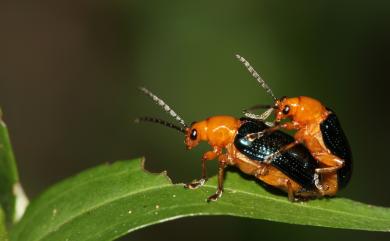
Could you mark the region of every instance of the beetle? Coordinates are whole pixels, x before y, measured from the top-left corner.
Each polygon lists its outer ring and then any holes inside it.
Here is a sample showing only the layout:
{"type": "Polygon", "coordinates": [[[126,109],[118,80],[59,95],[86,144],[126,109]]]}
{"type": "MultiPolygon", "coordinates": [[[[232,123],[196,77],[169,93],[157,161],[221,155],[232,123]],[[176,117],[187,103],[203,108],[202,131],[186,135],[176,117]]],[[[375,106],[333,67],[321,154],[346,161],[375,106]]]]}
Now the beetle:
{"type": "MultiPolygon", "coordinates": [[[[136,122],[151,122],[158,123],[177,130],[185,135],[185,146],[189,150],[197,146],[200,142],[205,141],[213,148],[202,155],[202,173],[201,178],[185,185],[189,189],[195,189],[205,184],[207,180],[206,166],[206,162],[214,159],[218,159],[218,185],[216,193],[208,197],[207,201],[214,201],[221,197],[223,190],[223,179],[226,166],[237,166],[242,172],[253,176],[267,184],[287,192],[289,200],[294,200],[294,196],[301,197],[314,197],[328,195],[321,192],[316,187],[320,181],[314,172],[317,167],[315,159],[311,156],[309,151],[302,145],[297,145],[279,156],[274,161],[267,163],[263,162],[264,157],[290,141],[292,137],[282,132],[277,131],[266,137],[259,137],[257,141],[246,144],[248,131],[260,131],[269,127],[261,121],[246,118],[238,119],[231,116],[213,116],[201,121],[193,122],[189,127],[180,116],[161,99],[145,88],[139,89],[151,98],[175,119],[181,125],[177,125],[158,118],[148,117],[143,117],[136,119],[136,122]],[[252,159],[246,152],[252,151],[254,154],[252,159]]],[[[321,183],[325,183],[334,190],[337,189],[337,174],[331,174],[321,178],[321,183]]]]}
{"type": "Polygon", "coordinates": [[[245,115],[260,120],[264,120],[273,112],[275,112],[275,117],[274,126],[265,130],[248,134],[251,139],[255,139],[282,128],[288,130],[296,130],[293,141],[287,144],[265,158],[265,162],[269,162],[277,156],[296,145],[303,143],[307,147],[311,154],[319,163],[319,167],[315,170],[317,174],[326,174],[337,173],[339,177],[339,187],[345,187],[351,178],[352,170],[352,153],[346,136],[335,113],[324,105],[319,100],[305,96],[301,96],[289,98],[288,97],[276,98],[271,89],[254,69],[247,60],[239,55],[236,55],[237,59],[245,65],[248,70],[274,100],[274,105],[257,105],[248,110],[259,108],[267,108],[267,111],[260,115],[256,115],[244,110],[245,115]],[[280,122],[285,119],[290,120],[284,123],[280,122]]]}

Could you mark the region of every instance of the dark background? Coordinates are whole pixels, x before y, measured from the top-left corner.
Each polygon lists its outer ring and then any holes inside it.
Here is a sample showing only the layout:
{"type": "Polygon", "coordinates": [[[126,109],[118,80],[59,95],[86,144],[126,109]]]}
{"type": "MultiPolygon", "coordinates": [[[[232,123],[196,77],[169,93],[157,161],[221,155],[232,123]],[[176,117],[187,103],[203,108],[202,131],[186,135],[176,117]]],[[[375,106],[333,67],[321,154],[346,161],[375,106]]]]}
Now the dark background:
{"type": "MultiPolygon", "coordinates": [[[[206,144],[190,152],[185,151],[182,136],[176,132],[156,125],[134,125],[131,120],[142,114],[170,118],[137,91],[136,86],[146,86],[170,103],[188,122],[219,114],[241,116],[241,109],[257,103],[268,103],[272,101],[236,60],[234,54],[239,53],[247,58],[268,82],[277,96],[291,96],[306,95],[318,98],[336,111],[352,146],[354,158],[354,174],[349,186],[338,195],[371,204],[390,206],[390,200],[388,171],[390,166],[388,151],[389,93],[390,33],[389,29],[390,5],[387,1],[125,1],[5,1],[0,4],[0,103],[10,130],[22,181],[29,197],[33,198],[50,185],[66,177],[93,166],[110,161],[146,156],[148,169],[154,171],[167,170],[174,181],[189,181],[199,176],[201,152],[207,149],[206,144]]],[[[243,240],[256,239],[327,240],[331,239],[388,240],[388,234],[309,227],[230,217],[197,217],[173,221],[137,231],[122,240],[166,240],[176,238],[191,240],[243,240]]],[[[215,161],[208,166],[215,171],[215,161]]]]}

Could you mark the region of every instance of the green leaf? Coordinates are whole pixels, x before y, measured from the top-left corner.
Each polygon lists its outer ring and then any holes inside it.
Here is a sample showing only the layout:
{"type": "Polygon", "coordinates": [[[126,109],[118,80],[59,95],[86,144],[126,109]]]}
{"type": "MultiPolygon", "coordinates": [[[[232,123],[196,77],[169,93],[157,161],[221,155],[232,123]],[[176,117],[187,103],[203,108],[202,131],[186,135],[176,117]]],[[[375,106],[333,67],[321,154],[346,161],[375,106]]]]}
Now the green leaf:
{"type": "Polygon", "coordinates": [[[2,113],[0,108],[0,204],[4,209],[7,226],[9,226],[21,216],[27,204],[27,200],[25,197],[19,181],[16,164],[6,125],[2,119],[2,113]]]}
{"type": "Polygon", "coordinates": [[[22,219],[10,233],[11,241],[66,240],[73,241],[112,240],[135,230],[157,223],[188,216],[201,215],[227,215],[269,220],[296,224],[376,231],[390,231],[390,210],[386,208],[376,207],[341,198],[323,199],[300,203],[289,202],[286,196],[277,196],[266,191],[254,181],[249,181],[243,178],[237,173],[228,172],[226,180],[224,196],[216,202],[208,203],[204,200],[216,190],[216,181],[214,177],[204,186],[196,190],[185,190],[182,184],[172,184],[165,174],[152,174],[143,170],[140,160],[132,161],[121,161],[96,167],[56,184],[31,203],[22,219]]]}
{"type": "Polygon", "coordinates": [[[6,231],[5,216],[2,208],[0,206],[0,241],[6,241],[8,240],[7,229],[6,231]]]}

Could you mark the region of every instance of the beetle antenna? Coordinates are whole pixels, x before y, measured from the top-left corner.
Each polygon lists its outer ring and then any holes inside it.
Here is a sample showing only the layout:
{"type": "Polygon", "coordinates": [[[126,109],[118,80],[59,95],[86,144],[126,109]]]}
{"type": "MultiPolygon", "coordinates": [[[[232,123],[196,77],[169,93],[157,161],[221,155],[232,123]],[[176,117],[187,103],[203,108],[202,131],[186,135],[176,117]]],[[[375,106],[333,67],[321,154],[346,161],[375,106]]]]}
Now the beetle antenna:
{"type": "Polygon", "coordinates": [[[248,110],[243,110],[244,115],[249,118],[258,120],[263,121],[264,121],[271,115],[274,110],[274,108],[272,107],[268,109],[263,113],[259,115],[253,113],[248,110]]]}
{"type": "Polygon", "coordinates": [[[241,56],[237,54],[236,53],[236,58],[245,65],[245,66],[252,75],[260,84],[266,91],[269,95],[271,95],[274,100],[278,100],[277,99],[273,93],[271,89],[261,77],[251,65],[246,59],[241,56]]]}
{"type": "Polygon", "coordinates": [[[147,89],[143,87],[139,87],[140,90],[147,95],[158,105],[163,108],[164,111],[168,113],[174,118],[183,126],[186,128],[187,126],[182,118],[170,107],[161,99],[147,89]]]}
{"type": "Polygon", "coordinates": [[[175,129],[185,134],[186,134],[186,132],[185,128],[178,126],[174,124],[158,118],[152,117],[140,117],[134,120],[135,123],[145,122],[148,122],[157,123],[165,126],[171,128],[175,129]]]}

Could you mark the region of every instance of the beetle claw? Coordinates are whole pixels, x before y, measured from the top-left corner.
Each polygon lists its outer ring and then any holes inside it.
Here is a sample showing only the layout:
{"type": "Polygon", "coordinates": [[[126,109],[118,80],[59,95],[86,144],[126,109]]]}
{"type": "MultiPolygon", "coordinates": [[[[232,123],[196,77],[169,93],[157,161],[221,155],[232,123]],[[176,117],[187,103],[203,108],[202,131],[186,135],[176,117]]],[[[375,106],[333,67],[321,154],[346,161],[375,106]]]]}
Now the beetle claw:
{"type": "Polygon", "coordinates": [[[322,193],[323,193],[329,189],[329,186],[328,185],[324,185],[320,184],[319,175],[320,174],[316,173],[314,175],[314,183],[318,190],[322,193]]]}
{"type": "Polygon", "coordinates": [[[264,137],[265,131],[259,131],[261,132],[247,134],[246,137],[248,140],[252,142],[257,139],[262,137],[263,135],[264,137]]]}
{"type": "Polygon", "coordinates": [[[278,156],[282,153],[279,151],[277,151],[265,157],[264,162],[264,163],[269,164],[278,156]]]}
{"type": "Polygon", "coordinates": [[[185,184],[184,187],[184,188],[191,189],[196,189],[202,186],[206,183],[207,180],[205,178],[201,178],[203,179],[195,180],[193,182],[185,184]]]}
{"type": "Polygon", "coordinates": [[[216,201],[222,196],[222,190],[217,190],[217,191],[216,193],[212,195],[207,198],[207,202],[216,201]]]}

